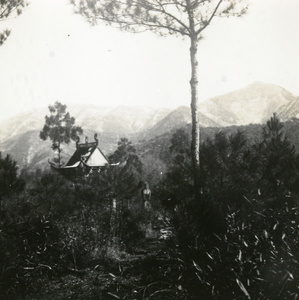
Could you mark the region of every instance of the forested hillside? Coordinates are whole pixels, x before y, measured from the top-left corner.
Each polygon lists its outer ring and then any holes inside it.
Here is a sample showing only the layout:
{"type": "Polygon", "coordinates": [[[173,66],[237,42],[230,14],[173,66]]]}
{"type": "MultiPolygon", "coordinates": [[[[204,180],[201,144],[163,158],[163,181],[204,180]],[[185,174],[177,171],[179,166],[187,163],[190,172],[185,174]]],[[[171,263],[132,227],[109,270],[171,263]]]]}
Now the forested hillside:
{"type": "MultiPolygon", "coordinates": [[[[157,136],[148,140],[139,141],[136,145],[137,151],[146,166],[150,169],[154,163],[156,167],[156,170],[165,171],[165,163],[169,164],[171,159],[168,152],[171,145],[171,138],[177,129],[173,129],[173,130],[157,136]]],[[[250,125],[218,127],[205,127],[201,128],[201,141],[203,142],[214,137],[214,135],[220,132],[224,133],[226,135],[236,134],[238,132],[242,132],[247,141],[248,144],[252,145],[259,141],[261,141],[263,132],[264,125],[258,124],[250,124],[250,125]]],[[[284,133],[292,145],[294,145],[296,153],[299,153],[299,122],[296,118],[291,121],[284,122],[284,133]]],[[[191,130],[190,124],[178,128],[185,131],[190,143],[191,138],[190,134],[191,130]]],[[[158,171],[156,177],[158,176],[158,171]]]]}
{"type": "Polygon", "coordinates": [[[242,127],[210,128],[203,129],[200,153],[201,169],[201,183],[196,194],[192,183],[189,128],[176,129],[172,132],[135,145],[126,138],[120,138],[115,151],[108,157],[111,166],[96,172],[77,173],[66,177],[50,170],[18,173],[16,163],[10,156],[0,155],[0,192],[1,208],[0,231],[0,294],[2,299],[198,299],[297,299],[299,295],[299,237],[297,231],[299,224],[299,156],[293,145],[298,131],[298,120],[282,124],[275,114],[265,125],[251,125],[242,127]]]}

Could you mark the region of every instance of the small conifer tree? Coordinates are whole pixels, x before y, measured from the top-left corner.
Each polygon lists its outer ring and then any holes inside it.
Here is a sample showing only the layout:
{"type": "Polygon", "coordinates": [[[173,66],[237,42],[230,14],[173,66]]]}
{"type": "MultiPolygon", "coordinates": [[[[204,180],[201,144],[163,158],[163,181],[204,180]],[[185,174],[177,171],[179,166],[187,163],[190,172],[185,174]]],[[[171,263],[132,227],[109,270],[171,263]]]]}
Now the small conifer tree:
{"type": "Polygon", "coordinates": [[[0,208],[1,206],[1,202],[4,197],[9,196],[11,193],[23,190],[24,184],[23,180],[19,178],[18,173],[17,174],[18,169],[16,161],[14,161],[8,153],[6,156],[7,157],[3,157],[1,151],[0,154],[0,208]]]}
{"type": "Polygon", "coordinates": [[[62,153],[61,145],[62,143],[69,144],[71,140],[75,140],[78,134],[82,134],[83,132],[82,128],[78,126],[75,126],[75,118],[70,116],[69,112],[66,111],[67,106],[62,104],[59,102],[55,102],[55,104],[49,106],[50,116],[45,115],[45,123],[43,128],[40,133],[40,137],[42,140],[46,140],[49,138],[52,142],[52,149],[58,151],[58,162],[59,168],[61,165],[61,151],[62,153]]]}

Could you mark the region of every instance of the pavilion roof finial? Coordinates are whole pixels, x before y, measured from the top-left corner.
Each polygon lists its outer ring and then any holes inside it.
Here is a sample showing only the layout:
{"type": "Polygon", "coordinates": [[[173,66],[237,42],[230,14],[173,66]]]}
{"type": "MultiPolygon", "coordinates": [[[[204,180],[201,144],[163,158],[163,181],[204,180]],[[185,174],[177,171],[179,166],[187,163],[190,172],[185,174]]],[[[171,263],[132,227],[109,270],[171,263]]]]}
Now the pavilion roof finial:
{"type": "Polygon", "coordinates": [[[96,132],[94,135],[95,142],[96,140],[96,145],[98,145],[98,137],[97,139],[98,136],[96,132]]]}
{"type": "Polygon", "coordinates": [[[76,138],[76,148],[80,147],[79,146],[80,138],[78,135],[76,138]]]}

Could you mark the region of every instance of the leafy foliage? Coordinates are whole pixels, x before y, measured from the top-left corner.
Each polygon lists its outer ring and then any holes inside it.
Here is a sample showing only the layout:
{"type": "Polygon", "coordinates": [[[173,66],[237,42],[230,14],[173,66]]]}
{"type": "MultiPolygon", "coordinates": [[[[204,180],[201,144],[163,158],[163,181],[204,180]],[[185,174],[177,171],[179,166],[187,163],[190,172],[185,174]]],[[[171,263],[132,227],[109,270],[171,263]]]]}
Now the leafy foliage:
{"type": "Polygon", "coordinates": [[[285,202],[280,210],[271,209],[256,205],[246,212],[238,211],[229,211],[226,216],[226,229],[223,233],[215,232],[206,239],[199,231],[196,237],[198,242],[184,250],[183,256],[179,256],[182,261],[182,267],[180,283],[188,292],[190,299],[267,299],[292,299],[298,297],[299,290],[296,283],[299,275],[298,254],[298,235],[294,232],[299,220],[297,209],[290,202],[285,202]]]}
{"type": "Polygon", "coordinates": [[[31,189],[21,195],[6,200],[3,204],[6,213],[0,224],[0,242],[1,254],[0,265],[1,269],[0,294],[10,298],[16,298],[38,292],[45,283],[49,280],[70,274],[82,274],[82,269],[90,266],[94,267],[105,254],[110,230],[110,208],[103,203],[91,202],[81,196],[85,193],[75,188],[70,182],[56,175],[47,174],[36,174],[35,182],[31,184],[31,189]]]}

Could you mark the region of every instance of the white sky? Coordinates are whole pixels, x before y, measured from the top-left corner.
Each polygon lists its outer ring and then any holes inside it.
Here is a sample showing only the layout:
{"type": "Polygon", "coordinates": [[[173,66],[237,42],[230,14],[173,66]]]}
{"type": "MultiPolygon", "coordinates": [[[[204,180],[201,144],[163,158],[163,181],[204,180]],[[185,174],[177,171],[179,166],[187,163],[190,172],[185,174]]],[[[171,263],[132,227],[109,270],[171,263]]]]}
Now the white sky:
{"type": "MultiPolygon", "coordinates": [[[[30,0],[30,4],[19,17],[0,23],[0,29],[7,28],[11,29],[11,35],[0,49],[0,121],[21,112],[48,106],[58,100],[64,104],[79,103],[88,103],[98,105],[138,105],[172,107],[190,104],[190,86],[189,41],[174,37],[158,37],[152,33],[132,34],[122,32],[104,25],[90,26],[82,16],[73,13],[73,8],[67,0],[30,0]]],[[[241,18],[222,19],[214,22],[205,32],[205,38],[200,43],[198,54],[199,62],[199,90],[200,100],[241,88],[255,81],[277,84],[299,96],[299,0],[248,0],[250,4],[248,14],[241,18]]]]}

